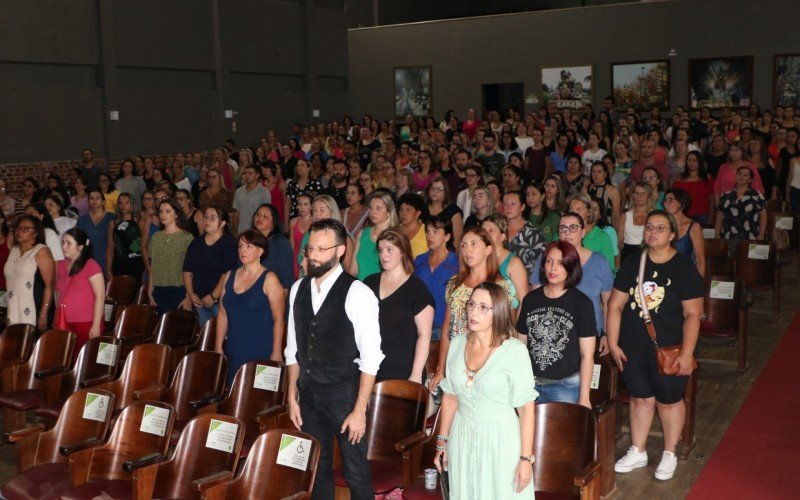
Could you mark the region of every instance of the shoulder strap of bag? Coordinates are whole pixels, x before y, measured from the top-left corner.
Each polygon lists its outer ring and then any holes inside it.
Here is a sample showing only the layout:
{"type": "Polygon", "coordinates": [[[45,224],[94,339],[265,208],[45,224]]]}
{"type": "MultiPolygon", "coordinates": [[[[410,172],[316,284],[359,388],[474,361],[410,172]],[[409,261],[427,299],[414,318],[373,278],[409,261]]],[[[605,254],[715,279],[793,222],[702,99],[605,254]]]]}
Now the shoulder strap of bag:
{"type": "Polygon", "coordinates": [[[659,349],[656,338],[656,334],[650,313],[646,303],[646,298],[643,287],[646,261],[648,256],[646,249],[641,252],[638,277],[638,283],[637,285],[640,298],[640,304],[642,311],[642,315],[647,332],[651,339],[656,349],[659,349]]]}

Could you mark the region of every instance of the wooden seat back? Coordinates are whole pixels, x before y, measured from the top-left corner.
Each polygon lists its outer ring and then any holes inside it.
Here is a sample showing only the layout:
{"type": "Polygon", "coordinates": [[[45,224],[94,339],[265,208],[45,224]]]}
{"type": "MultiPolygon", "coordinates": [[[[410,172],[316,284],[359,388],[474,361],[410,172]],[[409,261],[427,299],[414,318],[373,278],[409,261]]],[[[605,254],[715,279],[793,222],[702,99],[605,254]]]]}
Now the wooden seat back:
{"type": "Polygon", "coordinates": [[[106,331],[112,330],[121,312],[122,308],[132,303],[136,292],[136,284],[137,280],[133,277],[124,275],[118,275],[111,278],[106,287],[105,308],[106,331]]]}
{"type": "Polygon", "coordinates": [[[36,329],[35,325],[23,324],[15,324],[5,327],[0,335],[0,368],[15,364],[19,364],[27,360],[30,355],[34,340],[34,336],[36,329]]]}
{"type": "Polygon", "coordinates": [[[708,275],[705,279],[704,314],[704,319],[703,323],[718,330],[723,330],[730,331],[735,333],[738,329],[739,323],[739,310],[741,306],[741,284],[737,282],[733,275],[718,275],[708,275]],[[734,291],[732,299],[712,298],[711,287],[713,282],[734,282],[734,291]]]}
{"type": "Polygon", "coordinates": [[[139,304],[130,304],[124,308],[115,325],[113,336],[120,339],[123,343],[123,350],[120,358],[125,359],[130,351],[135,346],[146,342],[152,337],[153,329],[157,319],[157,312],[154,306],[139,304]]]}
{"type": "MultiPolygon", "coordinates": [[[[53,428],[47,431],[36,433],[23,438],[17,441],[18,471],[21,473],[37,465],[49,463],[68,463],[68,456],[59,452],[60,448],[68,445],[72,446],[88,444],[93,439],[97,446],[102,443],[106,436],[112,416],[115,400],[114,394],[108,391],[96,389],[83,389],[75,392],[68,397],[53,428]],[[102,420],[90,418],[86,418],[84,410],[88,403],[93,402],[97,396],[103,396],[109,398],[106,405],[106,411],[102,420]]],[[[96,417],[102,416],[98,413],[91,416],[96,417]]],[[[44,430],[43,426],[39,427],[44,430]]]]}
{"type": "Polygon", "coordinates": [[[610,355],[602,356],[595,352],[595,365],[600,365],[600,374],[598,382],[598,387],[590,389],[590,401],[593,409],[599,410],[605,406],[614,402],[616,398],[618,373],[615,369],[614,362],[610,355]]]}
{"type": "MultiPolygon", "coordinates": [[[[227,483],[214,486],[202,495],[201,498],[214,499],[253,499],[276,500],[290,497],[299,493],[311,493],[320,456],[319,442],[312,436],[295,430],[275,429],[260,435],[253,446],[240,475],[227,483]],[[298,438],[310,441],[310,449],[303,448],[309,455],[307,466],[302,470],[276,463],[279,451],[284,440],[289,440],[298,438]]],[[[300,446],[293,442],[287,446],[300,446]]]]}
{"type": "Polygon", "coordinates": [[[171,347],[161,344],[143,344],[134,347],[126,360],[120,377],[113,381],[96,386],[111,391],[117,396],[116,405],[116,410],[121,410],[132,403],[135,399],[134,393],[138,391],[144,391],[156,388],[165,388],[168,381],[169,371],[171,360],[171,347]]]}
{"type": "Polygon", "coordinates": [[[775,244],[770,242],[750,240],[738,241],[735,263],[735,275],[737,279],[747,285],[773,286],[775,281],[776,255],[777,253],[775,244]],[[769,255],[767,259],[763,260],[750,258],[749,253],[750,245],[769,245],[769,255]]]}
{"type": "Polygon", "coordinates": [[[766,208],[767,212],[784,212],[789,210],[790,206],[789,202],[785,200],[775,199],[769,199],[766,204],[766,208]]]}
{"type": "Polygon", "coordinates": [[[25,363],[9,366],[4,369],[2,378],[3,390],[5,394],[14,391],[29,389],[44,390],[44,379],[37,377],[37,374],[51,373],[59,370],[64,371],[68,370],[71,364],[76,337],[74,333],[61,330],[50,330],[43,333],[33,346],[33,351],[30,357],[25,363]]]}
{"type": "Polygon", "coordinates": [[[195,498],[199,495],[192,488],[193,481],[224,472],[235,473],[239,459],[244,433],[243,424],[236,418],[224,415],[212,414],[205,414],[194,417],[184,429],[170,460],[134,471],[134,498],[195,498]],[[221,423],[236,425],[234,438],[230,451],[209,447],[207,441],[211,429],[219,427],[221,423]]]}
{"type": "Polygon", "coordinates": [[[227,371],[227,360],[225,356],[213,351],[199,351],[185,355],[181,360],[171,383],[164,394],[159,399],[170,404],[175,408],[177,421],[184,422],[195,416],[199,407],[206,406],[222,396],[225,386],[227,371]]]}
{"type": "Polygon", "coordinates": [[[76,452],[70,456],[70,467],[73,485],[77,486],[90,481],[109,479],[131,480],[132,476],[122,468],[126,461],[136,460],[154,454],[166,455],[175,416],[173,409],[168,404],[152,401],[138,401],[127,406],[118,417],[108,440],[101,446],[76,452]],[[146,412],[151,413],[153,407],[168,410],[164,435],[142,431],[142,423],[146,412]]]}
{"type": "Polygon", "coordinates": [[[91,387],[100,383],[107,382],[114,379],[119,371],[120,365],[120,352],[121,340],[111,337],[95,337],[89,339],[82,347],[79,353],[74,366],[60,377],[58,394],[57,399],[64,400],[72,393],[82,388],[91,387]],[[101,347],[104,355],[108,352],[114,352],[109,360],[110,364],[106,363],[105,356],[100,357],[101,347]],[[97,360],[101,359],[102,363],[97,360]]]}
{"type": "Polygon", "coordinates": [[[281,363],[268,360],[247,362],[237,371],[228,397],[218,404],[215,412],[232,416],[240,419],[251,432],[260,427],[259,416],[271,413],[280,413],[286,402],[286,390],[287,378],[286,367],[281,363]],[[278,387],[276,391],[254,388],[257,372],[264,369],[258,366],[278,368],[282,371],[279,376],[278,387]]]}
{"type": "Polygon", "coordinates": [[[197,314],[193,311],[188,311],[180,309],[175,309],[166,312],[159,317],[155,328],[154,339],[156,343],[169,345],[174,348],[179,347],[185,347],[193,344],[197,327],[197,314]]]}
{"type": "Polygon", "coordinates": [[[800,242],[797,235],[800,234],[800,229],[798,226],[799,219],[797,214],[784,210],[780,211],[767,211],[767,224],[766,235],[767,239],[772,239],[773,232],[776,228],[776,223],[780,222],[785,226],[791,225],[791,228],[783,229],[788,233],[789,246],[788,250],[796,251],[800,242]]]}
{"type": "Polygon", "coordinates": [[[191,350],[194,351],[210,351],[215,349],[216,333],[216,327],[217,321],[216,317],[212,317],[203,324],[200,328],[199,334],[197,336],[197,340],[191,350]]]}
{"type": "Polygon", "coordinates": [[[535,419],[534,452],[536,459],[533,468],[535,491],[543,491],[554,494],[577,496],[579,491],[575,484],[575,478],[580,475],[587,466],[597,459],[596,434],[596,420],[591,410],[577,404],[565,403],[544,403],[535,405],[535,419]]]}
{"type": "Polygon", "coordinates": [[[425,428],[429,398],[429,394],[425,387],[415,382],[400,380],[386,380],[375,384],[366,414],[367,418],[367,430],[366,435],[368,450],[368,459],[375,460],[402,463],[403,459],[403,454],[397,451],[394,444],[418,432],[425,433],[425,428]],[[392,421],[392,425],[385,424],[392,421]]]}
{"type": "Polygon", "coordinates": [[[143,282],[136,292],[134,303],[142,305],[149,305],[149,301],[147,289],[147,283],[143,282]]]}

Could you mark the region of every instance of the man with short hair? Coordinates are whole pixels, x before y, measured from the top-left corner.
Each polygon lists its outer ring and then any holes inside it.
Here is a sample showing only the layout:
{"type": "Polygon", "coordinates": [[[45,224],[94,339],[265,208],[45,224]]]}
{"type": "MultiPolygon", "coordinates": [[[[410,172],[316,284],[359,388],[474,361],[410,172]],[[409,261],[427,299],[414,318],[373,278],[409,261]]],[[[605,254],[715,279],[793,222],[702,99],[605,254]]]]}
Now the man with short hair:
{"type": "Polygon", "coordinates": [[[447,181],[449,190],[454,196],[467,187],[465,179],[465,172],[459,171],[453,163],[448,147],[442,143],[436,149],[438,164],[438,169],[442,177],[447,181]]]}
{"type": "MultiPolygon", "coordinates": [[[[328,186],[319,193],[331,196],[336,202],[339,209],[342,210],[347,207],[346,191],[348,184],[348,166],[346,161],[341,159],[335,159],[333,166],[333,174],[328,186]]],[[[355,159],[351,161],[358,163],[355,159]]]]}
{"type": "Polygon", "coordinates": [[[669,170],[665,163],[656,161],[654,154],[657,146],[655,142],[649,139],[642,140],[640,151],[640,160],[634,164],[631,170],[631,178],[634,184],[640,182],[642,178],[642,173],[644,169],[649,167],[658,171],[662,179],[665,183],[669,183],[669,170]]]}
{"type": "Polygon", "coordinates": [[[366,431],[366,410],[380,365],[384,357],[381,348],[378,300],[368,287],[343,271],[340,261],[346,251],[347,233],[343,223],[330,219],[324,219],[310,224],[308,243],[304,251],[307,265],[306,277],[294,283],[290,292],[285,362],[288,368],[287,404],[290,419],[297,428],[315,437],[320,443],[320,456],[313,488],[313,498],[326,500],[334,498],[333,461],[333,438],[337,438],[343,465],[342,471],[354,500],[373,500],[374,494],[367,453],[367,442],[363,439],[366,431]]]}
{"type": "Polygon", "coordinates": [[[482,150],[476,154],[476,161],[482,164],[485,173],[494,179],[500,181],[502,178],[501,172],[506,163],[505,158],[496,148],[496,139],[494,133],[486,133],[483,138],[482,145],[482,150]]]}
{"type": "Polygon", "coordinates": [[[242,169],[241,177],[244,184],[235,191],[232,207],[235,211],[232,216],[232,226],[238,235],[251,228],[253,216],[261,204],[267,203],[271,203],[271,194],[259,181],[259,175],[254,165],[248,165],[242,169]]]}
{"type": "Polygon", "coordinates": [[[87,187],[86,189],[86,193],[99,189],[99,175],[102,173],[107,173],[107,169],[95,163],[94,155],[92,150],[86,147],[82,152],[82,158],[83,164],[80,168],[82,174],[86,182],[87,187]]]}

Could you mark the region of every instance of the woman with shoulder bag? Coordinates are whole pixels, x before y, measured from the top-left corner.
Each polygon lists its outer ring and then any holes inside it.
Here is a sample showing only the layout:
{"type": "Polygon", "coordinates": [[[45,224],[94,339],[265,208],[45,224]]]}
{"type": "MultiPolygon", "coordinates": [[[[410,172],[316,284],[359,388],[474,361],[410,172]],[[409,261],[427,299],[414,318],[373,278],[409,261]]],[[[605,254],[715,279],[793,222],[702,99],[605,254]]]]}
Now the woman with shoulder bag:
{"type": "Polygon", "coordinates": [[[662,480],[672,479],[677,463],[675,449],[683,428],[686,410],[683,398],[688,377],[696,366],[693,356],[699,333],[700,320],[703,309],[704,282],[690,258],[676,250],[674,245],[678,235],[678,227],[673,217],[664,211],[654,210],[646,218],[644,233],[644,248],[641,259],[633,258],[626,260],[616,278],[608,308],[606,327],[610,352],[620,370],[631,397],[630,414],[632,445],[624,456],[615,463],[616,473],[625,473],[647,465],[648,459],[645,446],[656,409],[662,424],[664,439],[664,450],[661,461],[655,472],[655,478],[662,480]],[[657,349],[671,347],[673,358],[660,366],[657,349]]]}

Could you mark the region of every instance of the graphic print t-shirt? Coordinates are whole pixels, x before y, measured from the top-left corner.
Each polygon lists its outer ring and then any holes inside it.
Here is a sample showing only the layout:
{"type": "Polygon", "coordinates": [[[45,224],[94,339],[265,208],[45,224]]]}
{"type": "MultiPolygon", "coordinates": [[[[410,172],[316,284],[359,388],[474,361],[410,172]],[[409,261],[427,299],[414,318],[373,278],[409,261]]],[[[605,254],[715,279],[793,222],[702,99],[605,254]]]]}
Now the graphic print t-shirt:
{"type": "Polygon", "coordinates": [[[553,299],[546,297],[543,286],[525,295],[516,326],[517,331],[527,336],[527,344],[535,376],[553,380],[560,380],[575,374],[580,370],[580,358],[579,337],[595,337],[597,329],[592,301],[576,288],[569,289],[560,297],[553,299]]]}

